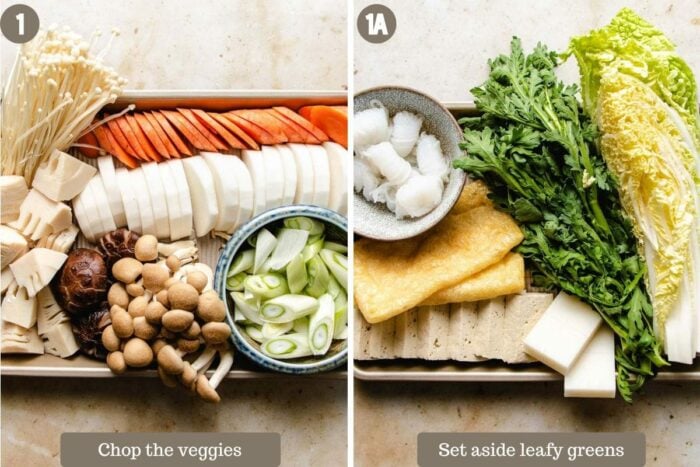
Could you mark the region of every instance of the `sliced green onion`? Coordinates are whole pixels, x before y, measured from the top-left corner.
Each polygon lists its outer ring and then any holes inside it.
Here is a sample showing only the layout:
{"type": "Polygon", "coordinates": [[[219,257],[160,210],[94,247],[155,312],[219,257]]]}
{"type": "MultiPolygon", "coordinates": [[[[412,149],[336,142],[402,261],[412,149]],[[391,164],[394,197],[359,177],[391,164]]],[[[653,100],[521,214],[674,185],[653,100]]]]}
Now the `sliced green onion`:
{"type": "Polygon", "coordinates": [[[283,275],[276,273],[267,273],[269,274],[254,275],[248,276],[245,280],[244,286],[246,294],[252,294],[256,300],[263,301],[286,294],[289,292],[286,279],[283,275]]]}
{"type": "Polygon", "coordinates": [[[311,239],[307,240],[307,244],[302,253],[304,257],[304,261],[307,262],[319,253],[323,247],[324,243],[323,237],[318,238],[313,240],[311,239]]]}
{"type": "Polygon", "coordinates": [[[261,331],[260,327],[256,325],[249,325],[244,328],[244,330],[249,337],[258,343],[262,343],[266,340],[261,331]]]}
{"type": "Polygon", "coordinates": [[[308,334],[309,326],[309,318],[307,317],[303,317],[293,321],[293,331],[297,333],[301,333],[308,334]]]}
{"type": "Polygon", "coordinates": [[[265,261],[266,261],[274,249],[277,243],[277,240],[274,235],[264,228],[258,232],[256,240],[253,274],[257,274],[265,261]]]}
{"type": "Polygon", "coordinates": [[[294,334],[288,334],[274,338],[268,340],[261,345],[261,351],[268,356],[278,359],[290,359],[308,356],[312,355],[311,349],[309,348],[307,334],[296,333],[294,334]]]}
{"type": "Polygon", "coordinates": [[[262,334],[265,339],[269,339],[273,338],[278,337],[285,334],[290,331],[293,327],[293,322],[289,322],[287,323],[267,323],[263,324],[262,329],[262,334]]]}
{"type": "Polygon", "coordinates": [[[254,265],[255,251],[253,250],[247,250],[242,252],[237,255],[229,268],[227,275],[227,278],[248,270],[254,265]]]}
{"type": "Polygon", "coordinates": [[[345,339],[345,337],[341,337],[343,332],[347,333],[347,317],[348,309],[347,296],[344,291],[334,299],[334,326],[333,339],[345,339]]]}
{"type": "Polygon", "coordinates": [[[240,311],[237,306],[234,310],[234,322],[243,322],[248,321],[246,317],[240,311]]]}
{"type": "Polygon", "coordinates": [[[284,226],[288,228],[305,230],[309,232],[309,235],[318,235],[324,233],[325,227],[323,223],[317,220],[311,218],[305,217],[292,217],[284,220],[284,226]]]}
{"type": "Polygon", "coordinates": [[[333,299],[330,294],[324,294],[318,298],[319,305],[317,310],[310,316],[308,337],[311,350],[314,355],[324,355],[328,350],[332,342],[334,331],[334,315],[335,309],[333,299]]]}
{"type": "Polygon", "coordinates": [[[301,317],[306,316],[314,312],[318,307],[318,300],[312,297],[304,295],[286,294],[269,300],[262,305],[260,312],[260,317],[264,322],[279,323],[284,323],[293,321],[301,317]]]}
{"type": "Polygon", "coordinates": [[[323,248],[328,249],[342,254],[346,254],[348,251],[348,247],[345,245],[339,243],[328,241],[326,241],[323,248]]]}
{"type": "Polygon", "coordinates": [[[323,248],[320,253],[321,258],[335,278],[347,292],[348,272],[348,262],[347,257],[337,252],[323,248]]]}
{"type": "Polygon", "coordinates": [[[242,292],[233,292],[230,294],[235,304],[235,310],[239,311],[245,318],[257,324],[263,325],[257,306],[253,303],[246,299],[242,292]]]}
{"type": "Polygon", "coordinates": [[[329,277],[328,293],[333,297],[334,301],[338,296],[341,293],[345,294],[344,290],[333,276],[329,277]]]}
{"type": "Polygon", "coordinates": [[[348,326],[346,325],[341,328],[339,332],[335,333],[334,334],[333,339],[338,340],[346,340],[348,336],[348,326]]]}
{"type": "Polygon", "coordinates": [[[313,297],[317,298],[327,292],[330,279],[330,275],[328,270],[321,258],[317,255],[310,259],[307,264],[308,284],[304,292],[313,297]]]}
{"type": "Polygon", "coordinates": [[[277,239],[277,244],[269,260],[271,270],[281,270],[286,267],[291,260],[302,252],[306,244],[309,235],[308,231],[296,229],[281,229],[278,234],[277,239]]]}
{"type": "Polygon", "coordinates": [[[242,291],[244,287],[244,282],[248,275],[244,272],[242,272],[227,278],[226,283],[226,289],[230,291],[242,291]]]}
{"type": "Polygon", "coordinates": [[[302,254],[300,253],[289,262],[286,271],[288,286],[291,293],[296,294],[302,291],[306,286],[308,281],[306,267],[302,254]]]}

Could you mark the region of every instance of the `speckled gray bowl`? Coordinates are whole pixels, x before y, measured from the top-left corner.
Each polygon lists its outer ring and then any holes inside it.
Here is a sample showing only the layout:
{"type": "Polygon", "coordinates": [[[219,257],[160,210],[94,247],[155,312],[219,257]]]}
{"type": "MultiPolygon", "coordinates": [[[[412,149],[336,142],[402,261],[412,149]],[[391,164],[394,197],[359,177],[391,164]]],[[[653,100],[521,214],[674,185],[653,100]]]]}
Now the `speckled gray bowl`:
{"type": "MultiPolygon", "coordinates": [[[[431,228],[447,215],[459,197],[466,179],[466,172],[452,168],[441,202],[434,210],[422,217],[399,219],[383,204],[369,202],[360,194],[354,193],[354,233],[381,241],[394,241],[413,237],[431,228]]],[[[418,91],[408,88],[388,86],[365,90],[354,96],[354,108],[356,113],[371,107],[371,101],[376,100],[382,103],[392,116],[399,111],[410,111],[423,116],[424,121],[422,130],[434,135],[440,141],[443,154],[451,161],[462,157],[464,152],[458,147],[462,137],[462,133],[457,122],[448,110],[436,100],[418,91]]]]}

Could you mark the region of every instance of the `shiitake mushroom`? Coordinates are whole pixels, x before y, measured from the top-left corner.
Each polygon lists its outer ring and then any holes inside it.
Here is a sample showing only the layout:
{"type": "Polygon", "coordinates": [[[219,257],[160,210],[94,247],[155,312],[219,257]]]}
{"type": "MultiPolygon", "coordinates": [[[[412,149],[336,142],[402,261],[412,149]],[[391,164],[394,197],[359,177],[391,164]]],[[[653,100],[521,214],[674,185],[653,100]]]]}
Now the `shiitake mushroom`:
{"type": "Polygon", "coordinates": [[[135,258],[135,245],[140,236],[136,233],[125,228],[120,228],[104,235],[98,242],[98,250],[103,256],[111,275],[111,269],[114,263],[120,259],[126,257],[135,258]]]}
{"type": "Polygon", "coordinates": [[[101,360],[105,360],[108,353],[102,342],[102,333],[111,323],[111,319],[107,302],[103,303],[98,311],[80,316],[73,317],[72,324],[73,332],[80,347],[80,351],[87,356],[101,360]]]}
{"type": "Polygon", "coordinates": [[[92,249],[79,248],[70,252],[61,270],[56,276],[53,283],[56,298],[60,306],[69,313],[75,315],[97,311],[101,303],[107,301],[108,281],[108,273],[106,264],[101,254],[92,249]]]}

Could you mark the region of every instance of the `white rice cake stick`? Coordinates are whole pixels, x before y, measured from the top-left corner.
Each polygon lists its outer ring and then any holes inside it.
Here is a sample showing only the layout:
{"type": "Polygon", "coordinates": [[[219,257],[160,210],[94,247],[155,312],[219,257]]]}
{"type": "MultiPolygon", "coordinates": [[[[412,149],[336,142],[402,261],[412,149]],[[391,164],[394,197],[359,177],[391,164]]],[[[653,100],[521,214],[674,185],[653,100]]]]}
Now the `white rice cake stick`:
{"type": "Polygon", "coordinates": [[[420,339],[418,330],[419,308],[414,308],[401,314],[394,318],[395,322],[394,353],[397,358],[416,358],[418,354],[417,350],[420,344],[420,339]]]}
{"type": "Polygon", "coordinates": [[[448,335],[448,356],[451,360],[462,361],[479,361],[484,359],[477,356],[474,348],[475,344],[476,328],[478,320],[478,302],[465,302],[450,304],[450,317],[448,335]]]}
{"type": "Polygon", "coordinates": [[[372,359],[392,359],[395,357],[393,349],[394,345],[395,320],[390,319],[380,323],[372,324],[370,329],[369,346],[369,357],[372,359]]]}
{"type": "Polygon", "coordinates": [[[369,350],[370,344],[369,339],[370,337],[371,325],[365,321],[363,316],[356,307],[353,307],[355,315],[354,348],[354,358],[360,360],[366,360],[370,359],[369,354],[369,350]]]}
{"type": "Polygon", "coordinates": [[[575,361],[590,341],[602,322],[601,317],[589,306],[577,298],[562,292],[560,292],[549,307],[530,331],[525,338],[525,346],[527,353],[564,375],[568,373],[575,361]]]}
{"type": "Polygon", "coordinates": [[[607,326],[601,326],[564,378],[564,397],[611,398],[615,398],[616,392],[615,356],[614,332],[607,326]]]}
{"type": "Polygon", "coordinates": [[[440,305],[438,306],[427,306],[418,308],[418,334],[420,340],[418,350],[418,358],[429,360],[448,360],[448,331],[450,319],[449,305],[440,305]]]}
{"type": "MultiPolygon", "coordinates": [[[[541,316],[553,301],[553,295],[548,293],[525,293],[508,296],[505,302],[505,317],[501,334],[503,344],[497,357],[507,363],[515,364],[532,362],[535,360],[525,352],[524,339],[541,316]]],[[[490,339],[494,339],[493,333],[490,339]]]]}

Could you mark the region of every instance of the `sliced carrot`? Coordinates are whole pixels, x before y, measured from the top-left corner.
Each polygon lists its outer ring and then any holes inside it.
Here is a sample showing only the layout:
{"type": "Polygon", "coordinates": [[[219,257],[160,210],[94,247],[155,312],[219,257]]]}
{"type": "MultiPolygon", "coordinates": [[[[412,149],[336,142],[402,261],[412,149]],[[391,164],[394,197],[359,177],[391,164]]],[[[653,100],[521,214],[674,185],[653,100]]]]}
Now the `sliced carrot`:
{"type": "Polygon", "coordinates": [[[231,112],[264,129],[273,136],[278,143],[285,143],[289,141],[281,125],[277,119],[275,119],[261,109],[242,109],[231,112]]]}
{"type": "MultiPolygon", "coordinates": [[[[302,140],[298,142],[310,144],[321,144],[321,141],[316,138],[313,134],[284,115],[275,109],[271,108],[272,109],[267,109],[270,114],[277,118],[285,124],[293,131],[294,131],[300,136],[302,140]]],[[[296,142],[298,141],[293,141],[290,136],[290,142],[296,142]]]]}
{"type": "MultiPolygon", "coordinates": [[[[129,142],[118,123],[114,119],[107,121],[107,126],[117,142],[125,152],[131,156],[137,156],[136,152],[131,146],[129,142]]],[[[104,117],[109,117],[106,113],[104,117]]]]}
{"type": "Polygon", "coordinates": [[[161,159],[156,151],[139,125],[135,117],[127,114],[125,116],[130,127],[134,133],[137,139],[139,144],[142,148],[147,156],[147,160],[155,161],[157,162],[161,159]]]}
{"type": "Polygon", "coordinates": [[[200,109],[192,109],[193,113],[199,122],[207,128],[211,132],[219,136],[228,143],[231,148],[240,149],[246,149],[247,147],[244,143],[208,114],[200,109]]]}
{"type": "Polygon", "coordinates": [[[153,114],[149,112],[143,112],[144,116],[148,121],[158,137],[160,141],[163,145],[167,153],[167,158],[175,157],[179,157],[177,150],[162,128],[153,114]]]}
{"type": "Polygon", "coordinates": [[[177,157],[184,155],[191,156],[193,153],[184,141],[180,137],[180,136],[167,119],[161,112],[153,111],[153,115],[161,127],[165,132],[168,138],[175,146],[178,152],[177,157]]]}
{"type": "Polygon", "coordinates": [[[345,114],[347,117],[348,110],[347,106],[332,106],[333,108],[338,110],[345,114]]]}
{"type": "Polygon", "coordinates": [[[311,123],[308,119],[286,107],[280,107],[274,107],[274,109],[281,113],[291,120],[298,124],[311,133],[320,141],[323,142],[328,141],[328,136],[320,129],[315,125],[311,123]]]}
{"type": "Polygon", "coordinates": [[[127,139],[135,154],[133,156],[137,158],[142,161],[150,161],[145,151],[141,146],[136,135],[129,124],[125,116],[123,116],[113,120],[116,121],[123,133],[127,139]]]}
{"type": "Polygon", "coordinates": [[[175,111],[164,111],[162,112],[172,125],[179,130],[194,147],[201,150],[210,151],[216,151],[216,148],[180,113],[175,111]]]}
{"type": "Polygon", "coordinates": [[[117,158],[121,162],[125,165],[130,168],[136,168],[139,164],[137,160],[126,153],[124,149],[121,147],[113,134],[107,125],[104,132],[110,144],[114,150],[113,156],[117,158]]]}
{"type": "Polygon", "coordinates": [[[190,108],[177,108],[178,112],[180,112],[188,122],[192,124],[200,134],[206,138],[208,142],[212,144],[218,151],[223,151],[229,149],[227,145],[219,138],[215,134],[210,131],[198,120],[190,108]]]}
{"type": "Polygon", "coordinates": [[[155,150],[161,157],[169,160],[170,156],[168,152],[157,133],[148,120],[142,113],[134,113],[134,117],[139,126],[145,135],[152,145],[155,150]]]}
{"type": "Polygon", "coordinates": [[[347,114],[336,108],[331,106],[318,105],[312,106],[307,110],[301,109],[308,115],[308,119],[313,125],[317,127],[329,136],[334,141],[347,148],[348,119],[347,114]]]}
{"type": "Polygon", "coordinates": [[[241,128],[258,143],[266,145],[277,144],[277,140],[267,131],[263,128],[231,112],[223,114],[223,115],[241,128]]]}
{"type": "Polygon", "coordinates": [[[223,115],[218,113],[213,113],[211,112],[207,114],[219,123],[244,142],[249,149],[259,150],[259,146],[255,140],[254,140],[244,131],[231,120],[227,118],[223,115]]]}
{"type": "Polygon", "coordinates": [[[100,126],[95,127],[93,131],[100,147],[107,153],[114,154],[115,150],[111,146],[110,142],[105,133],[105,129],[103,125],[98,125],[100,126]]]}
{"type": "MultiPolygon", "coordinates": [[[[78,139],[77,143],[92,146],[98,147],[99,143],[93,131],[85,134],[78,139]]],[[[79,151],[86,157],[91,158],[97,158],[99,155],[99,151],[98,149],[83,147],[78,147],[79,151]]]]}
{"type": "Polygon", "coordinates": [[[304,143],[306,142],[303,134],[299,132],[297,128],[288,124],[278,112],[276,112],[272,109],[263,109],[263,111],[275,120],[284,133],[288,140],[288,142],[295,143],[304,143]]]}

